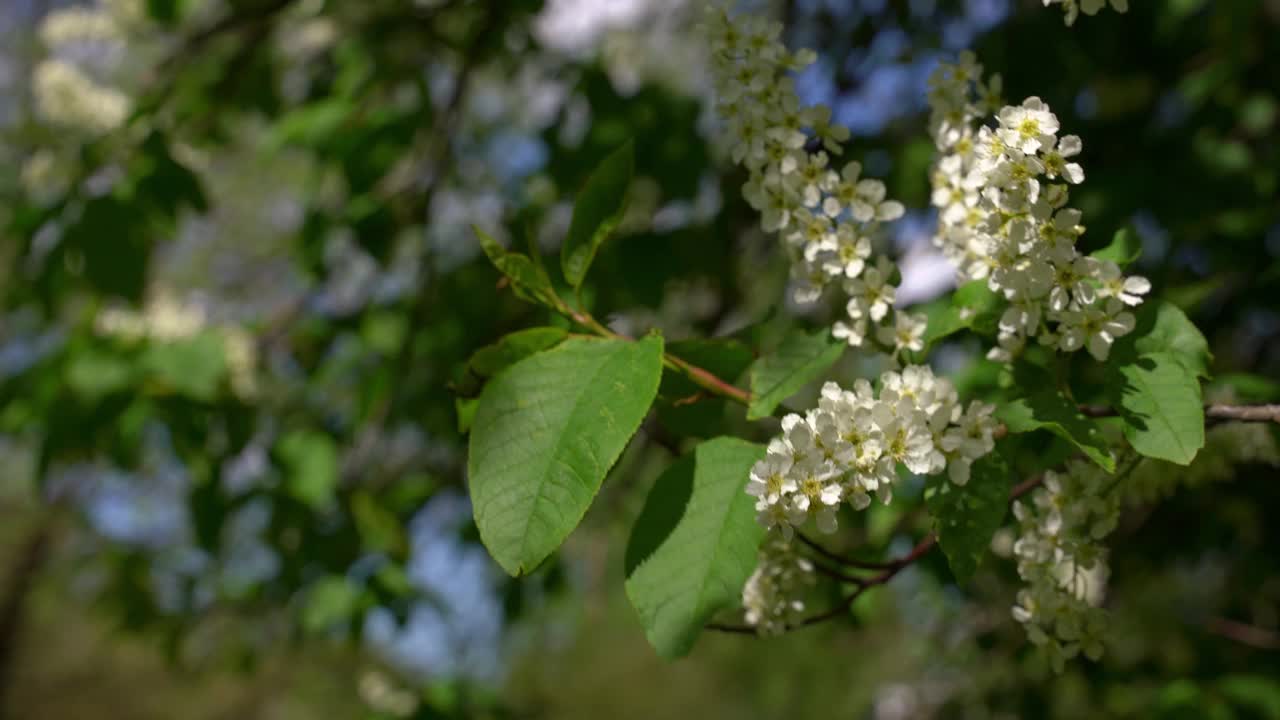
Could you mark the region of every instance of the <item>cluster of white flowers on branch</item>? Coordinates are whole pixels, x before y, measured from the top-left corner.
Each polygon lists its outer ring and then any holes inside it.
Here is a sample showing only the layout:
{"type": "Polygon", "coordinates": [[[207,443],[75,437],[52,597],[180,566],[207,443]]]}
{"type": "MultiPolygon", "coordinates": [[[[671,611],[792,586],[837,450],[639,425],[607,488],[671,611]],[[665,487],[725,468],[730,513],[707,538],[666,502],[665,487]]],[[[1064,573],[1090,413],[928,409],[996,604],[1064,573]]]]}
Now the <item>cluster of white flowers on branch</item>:
{"type": "Polygon", "coordinates": [[[92,6],[74,6],[50,11],[40,23],[39,37],[48,55],[33,69],[32,88],[36,109],[41,117],[52,124],[91,134],[107,133],[123,124],[131,108],[131,100],[119,86],[120,76],[136,41],[132,34],[146,14],[140,3],[120,0],[101,0],[92,6]]]}
{"type": "Polygon", "coordinates": [[[1063,5],[1065,25],[1069,26],[1073,24],[1081,11],[1090,16],[1095,15],[1109,3],[1117,12],[1124,13],[1128,11],[1128,0],[1043,0],[1045,7],[1055,4],[1063,5]]]}
{"type": "Polygon", "coordinates": [[[801,554],[788,540],[775,536],[761,546],[757,567],[743,588],[743,604],[746,622],[762,635],[777,635],[783,633],[800,618],[806,607],[802,598],[805,590],[816,583],[814,563],[801,554]]]}
{"type": "Polygon", "coordinates": [[[886,198],[886,187],[880,180],[861,177],[861,164],[849,161],[838,171],[831,165],[850,135],[849,130],[831,121],[831,109],[823,104],[802,109],[789,72],[803,68],[817,57],[807,49],[793,54],[778,40],[782,24],[757,16],[732,17],[721,5],[709,2],[705,20],[720,116],[726,120],[734,161],[742,164],[750,173],[743,195],[762,215],[763,230],[778,234],[792,263],[793,298],[801,304],[816,302],[828,287],[839,284],[850,298],[846,305],[847,320],[835,323],[834,334],[852,346],[861,346],[869,338],[895,353],[923,350],[924,316],[893,312],[895,292],[893,263],[883,255],[872,261],[872,242],[883,223],[903,216],[903,204],[886,198]]]}
{"type": "Polygon", "coordinates": [[[931,131],[940,155],[932,173],[932,201],[939,209],[939,225],[934,242],[954,264],[961,280],[985,279],[991,290],[1001,293],[1010,303],[999,322],[998,345],[988,354],[991,359],[1008,362],[1019,354],[1030,337],[1067,353],[1086,348],[1097,360],[1105,360],[1115,339],[1132,331],[1136,319],[1127,308],[1140,304],[1151,285],[1141,276],[1124,276],[1116,263],[1080,254],[1075,244],[1084,231],[1079,210],[1068,207],[1068,185],[1083,181],[1082,166],[1070,160],[1082,150],[1081,140],[1072,134],[1058,137],[1059,121],[1044,102],[1033,96],[1018,106],[1006,106],[998,111],[994,128],[979,123],[999,105],[1000,76],[983,83],[982,70],[971,53],[964,53],[957,64],[942,64],[930,79],[931,131]]]}
{"type": "Polygon", "coordinates": [[[767,528],[775,528],[789,541],[795,528],[812,519],[821,532],[830,533],[837,529],[836,511],[841,502],[849,502],[856,510],[868,507],[872,493],[889,503],[900,464],[913,473],[933,475],[947,470],[952,481],[961,486],[968,481],[971,462],[993,450],[996,421],[992,418],[993,406],[974,401],[964,409],[952,384],[944,378],[936,378],[928,366],[909,366],[901,372],[884,372],[878,397],[868,381],[860,378],[849,391],[830,381],[823,386],[819,405],[803,415],[789,414],[782,421],[783,434],[769,443],[766,457],[753,466],[746,492],[757,498],[758,521],[767,528]]]}
{"type": "Polygon", "coordinates": [[[1030,642],[1045,649],[1053,666],[1060,671],[1066,661],[1081,652],[1095,661],[1102,655],[1107,616],[1100,606],[1108,573],[1106,551],[1100,542],[1117,526],[1120,508],[1119,494],[1110,490],[1114,478],[1081,461],[1068,463],[1067,473],[1046,472],[1040,487],[1033,491],[1029,502],[1017,500],[1013,508],[1020,532],[1013,548],[1019,575],[1027,586],[1018,592],[1012,616],[1026,627],[1030,642]]]}

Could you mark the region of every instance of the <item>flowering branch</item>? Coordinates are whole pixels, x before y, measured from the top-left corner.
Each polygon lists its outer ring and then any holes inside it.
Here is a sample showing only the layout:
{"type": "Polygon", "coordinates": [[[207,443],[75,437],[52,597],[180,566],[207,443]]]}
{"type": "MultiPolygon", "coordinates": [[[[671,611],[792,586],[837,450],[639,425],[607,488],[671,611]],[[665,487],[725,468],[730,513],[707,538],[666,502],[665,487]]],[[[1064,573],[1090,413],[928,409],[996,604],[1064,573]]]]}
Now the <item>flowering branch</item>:
{"type": "MultiPolygon", "coordinates": [[[[879,573],[866,578],[857,578],[841,575],[838,579],[856,586],[836,606],[817,614],[806,617],[784,628],[782,632],[790,632],[842,616],[863,593],[870,588],[887,584],[898,574],[929,553],[937,544],[937,533],[930,532],[916,544],[910,552],[894,560],[883,563],[870,563],[842,558],[832,553],[801,534],[796,535],[803,543],[826,558],[836,560],[848,565],[865,569],[880,569],[879,573]]],[[[709,623],[705,629],[728,633],[758,635],[758,629],[754,626],[742,624],[709,623]]],[[[1036,476],[1014,487],[1010,494],[1010,502],[1016,500],[1037,487],[1043,482],[1043,476],[1036,476]]]]}
{"type": "MultiPolygon", "coordinates": [[[[704,390],[714,395],[728,399],[743,405],[750,405],[751,393],[717,376],[710,371],[668,353],[664,355],[664,365],[681,373],[704,390]]],[[[1280,423],[1280,404],[1236,405],[1215,403],[1204,406],[1206,421],[1229,422],[1271,422],[1280,423]]],[[[601,336],[615,339],[634,340],[629,337],[612,331],[585,311],[574,309],[561,302],[558,309],[566,316],[601,336]]],[[[1093,418],[1119,417],[1119,410],[1106,405],[1080,404],[1077,409],[1084,415],[1093,418]]],[[[998,439],[1008,434],[1004,425],[997,425],[992,436],[998,439]]],[[[682,401],[688,404],[702,398],[695,398],[682,401]]],[[[802,538],[811,548],[816,544],[802,538]]],[[[867,566],[876,569],[875,564],[867,566]]]]}

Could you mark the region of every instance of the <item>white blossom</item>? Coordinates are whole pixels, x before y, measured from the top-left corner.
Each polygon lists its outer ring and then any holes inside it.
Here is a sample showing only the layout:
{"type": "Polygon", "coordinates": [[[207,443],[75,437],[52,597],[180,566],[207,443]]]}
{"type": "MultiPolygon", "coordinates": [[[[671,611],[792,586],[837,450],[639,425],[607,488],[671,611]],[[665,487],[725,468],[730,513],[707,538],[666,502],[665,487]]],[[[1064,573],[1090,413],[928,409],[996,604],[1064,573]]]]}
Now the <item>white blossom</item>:
{"type": "Polygon", "coordinates": [[[1066,473],[1046,472],[1041,486],[1027,499],[1016,500],[1013,507],[1019,530],[1013,549],[1019,575],[1027,585],[1019,591],[1012,615],[1025,626],[1032,643],[1045,649],[1055,668],[1060,671],[1065,661],[1082,652],[1094,660],[1102,655],[1106,615],[1100,607],[1107,574],[1106,551],[1098,542],[1113,530],[1120,514],[1117,493],[1107,492],[1112,479],[1096,467],[1072,461],[1066,473]]]}
{"type": "Polygon", "coordinates": [[[939,208],[939,225],[933,241],[955,266],[959,281],[983,280],[1010,302],[999,323],[996,346],[988,352],[988,358],[1009,363],[1021,353],[1030,337],[1066,353],[1086,349],[1098,360],[1105,360],[1115,339],[1133,331],[1134,317],[1125,307],[1139,305],[1152,285],[1144,277],[1123,275],[1117,264],[1080,254],[1075,244],[1084,232],[1080,211],[1069,207],[1068,185],[1083,182],[1084,170],[1073,160],[1083,150],[1079,136],[1058,134],[1061,124],[1046,103],[1032,96],[1017,106],[994,107],[991,86],[999,86],[998,75],[983,86],[980,67],[971,53],[964,53],[957,64],[942,64],[930,79],[931,129],[939,154],[932,173],[932,203],[939,208]],[[980,124],[994,114],[995,127],[980,124]]]}
{"type": "Polygon", "coordinates": [[[795,528],[811,521],[822,533],[836,530],[835,507],[844,501],[861,510],[869,505],[872,494],[889,503],[900,465],[913,473],[934,475],[946,471],[950,463],[964,466],[949,473],[961,485],[968,479],[968,465],[993,450],[996,424],[992,406],[974,402],[964,411],[954,388],[948,380],[936,377],[928,367],[915,365],[881,375],[878,395],[867,380],[858,380],[850,391],[831,381],[823,386],[818,406],[803,414],[793,413],[783,417],[781,434],[769,443],[766,456],[753,467],[745,492],[755,497],[759,523],[790,539],[795,528]]]}
{"type": "Polygon", "coordinates": [[[783,632],[805,611],[804,591],[816,582],[813,563],[796,551],[787,539],[771,538],[762,546],[757,567],[744,586],[742,600],[747,624],[755,627],[761,635],[775,635],[783,632]]]}
{"type": "Polygon", "coordinates": [[[1064,22],[1068,26],[1073,24],[1081,11],[1090,16],[1095,15],[1109,3],[1117,12],[1124,13],[1128,11],[1128,0],[1043,0],[1043,4],[1047,7],[1053,4],[1062,4],[1064,12],[1064,22]]]}
{"type": "Polygon", "coordinates": [[[883,181],[861,177],[861,165],[850,161],[837,172],[831,165],[850,135],[848,129],[833,122],[831,108],[820,105],[802,109],[789,74],[817,58],[811,51],[790,52],[779,40],[781,24],[755,15],[732,15],[718,3],[709,3],[703,24],[710,49],[717,110],[725,122],[726,143],[734,161],[745,166],[749,176],[742,193],[749,204],[761,214],[762,229],[778,235],[792,263],[792,299],[801,305],[818,301],[832,284],[849,292],[871,290],[864,296],[865,302],[850,303],[849,319],[836,322],[832,332],[852,346],[862,346],[866,340],[881,342],[880,326],[893,327],[893,264],[882,255],[872,264],[873,243],[885,223],[901,218],[905,210],[901,203],[888,198],[883,181]],[[849,284],[873,271],[877,273],[866,286],[849,284]]]}

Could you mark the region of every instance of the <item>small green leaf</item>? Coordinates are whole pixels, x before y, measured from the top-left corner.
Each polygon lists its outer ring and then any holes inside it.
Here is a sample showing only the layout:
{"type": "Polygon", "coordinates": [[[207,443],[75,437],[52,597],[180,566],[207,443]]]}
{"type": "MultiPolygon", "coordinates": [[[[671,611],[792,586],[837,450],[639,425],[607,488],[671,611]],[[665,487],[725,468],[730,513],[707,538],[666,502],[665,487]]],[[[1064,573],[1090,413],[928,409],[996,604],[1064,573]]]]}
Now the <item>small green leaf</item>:
{"type": "Polygon", "coordinates": [[[828,330],[821,330],[809,335],[797,329],[787,335],[780,346],[771,354],[760,357],[750,368],[750,384],[752,395],[747,415],[748,419],[753,420],[770,416],[777,406],[800,389],[826,372],[842,355],[845,344],[831,337],[828,330]]]}
{"type": "Polygon", "coordinates": [[[164,385],[185,396],[207,402],[215,398],[227,373],[226,357],[221,336],[214,331],[207,331],[192,337],[178,340],[158,342],[148,347],[143,357],[143,365],[164,385]]]}
{"type": "Polygon", "coordinates": [[[551,307],[555,307],[556,294],[550,282],[534,261],[524,254],[508,251],[494,238],[477,226],[472,226],[486,255],[498,270],[509,279],[517,296],[526,301],[551,307]]]}
{"type": "Polygon", "coordinates": [[[321,632],[348,623],[354,614],[359,611],[362,589],[346,578],[336,575],[330,575],[317,580],[306,592],[306,601],[301,613],[301,623],[308,632],[321,632]]]}
{"type": "Polygon", "coordinates": [[[313,430],[295,430],[284,435],[276,444],[275,451],[286,472],[285,489],[294,498],[314,509],[324,509],[333,502],[337,486],[339,462],[337,449],[333,440],[327,435],[313,430]]]}
{"type": "Polygon", "coordinates": [[[1111,261],[1122,267],[1126,266],[1134,262],[1141,256],[1142,246],[1135,232],[1130,228],[1119,229],[1114,235],[1110,244],[1092,253],[1091,257],[1101,260],[1111,261]]]}
{"type": "Polygon", "coordinates": [[[475,414],[479,404],[479,399],[475,397],[455,397],[455,410],[457,417],[456,427],[460,434],[465,434],[469,432],[473,423],[475,414]]]}
{"type": "Polygon", "coordinates": [[[1144,304],[1139,310],[1134,331],[1116,341],[1111,354],[1111,362],[1122,365],[1131,363],[1142,355],[1157,353],[1168,353],[1175,356],[1198,377],[1208,378],[1212,356],[1207,341],[1197,327],[1190,321],[1182,310],[1168,302],[1152,301],[1144,304]]]}
{"type": "Polygon", "coordinates": [[[661,336],[652,335],[636,342],[576,337],[514,364],[487,384],[474,418],[468,456],[468,472],[475,519],[482,540],[498,563],[513,577],[529,572],[554,551],[582,518],[608,472],[643,419],[655,397],[662,369],[663,345],[661,336]]]}
{"type": "Polygon", "coordinates": [[[929,322],[924,339],[927,347],[943,338],[965,329],[971,329],[983,335],[993,335],[996,331],[999,317],[1005,302],[1002,297],[990,289],[985,280],[973,280],[957,288],[948,303],[935,309],[929,316],[929,322]]]}
{"type": "Polygon", "coordinates": [[[962,584],[970,580],[990,546],[992,537],[1005,518],[1012,482],[1012,473],[998,452],[994,452],[973,463],[969,481],[965,486],[957,486],[944,477],[936,479],[925,495],[927,505],[934,520],[939,543],[957,580],[962,584]]]}
{"type": "Polygon", "coordinates": [[[588,179],[576,202],[570,227],[562,246],[561,263],[566,281],[575,288],[581,285],[599,248],[622,219],[626,209],[627,193],[634,170],[634,143],[628,141],[604,159],[588,179]]]}
{"type": "Polygon", "coordinates": [[[402,555],[406,552],[408,544],[402,524],[395,514],[381,504],[376,497],[365,491],[358,491],[351,498],[351,512],[365,549],[371,552],[381,552],[402,555]]]}
{"type": "Polygon", "coordinates": [[[1003,422],[1010,433],[1023,433],[1044,429],[1068,441],[1107,472],[1115,472],[1115,461],[1096,423],[1080,413],[1076,406],[1059,391],[1052,389],[1043,389],[1034,392],[1029,396],[1004,405],[997,410],[996,417],[1003,422]]]}
{"type": "Polygon", "coordinates": [[[1132,446],[1142,455],[1184,465],[1189,465],[1205,442],[1203,401],[1199,378],[1174,355],[1169,353],[1153,353],[1139,357],[1135,362],[1117,367],[1108,383],[1110,392],[1124,420],[1123,432],[1132,446]]]}
{"type": "Polygon", "coordinates": [[[743,491],[752,465],[765,455],[764,447],[733,438],[719,437],[701,444],[671,466],[658,478],[633,529],[626,553],[626,593],[640,617],[650,642],[662,657],[673,658],[688,654],[704,625],[718,610],[738,604],[743,586],[757,563],[757,551],[765,532],[755,520],[752,498],[743,491]]]}
{"type": "Polygon", "coordinates": [[[127,358],[117,354],[94,348],[87,348],[70,356],[65,371],[65,382],[70,389],[77,394],[89,397],[98,397],[125,390],[136,380],[136,368],[127,358]]]}
{"type": "Polygon", "coordinates": [[[495,343],[477,350],[472,356],[469,362],[470,369],[477,375],[484,378],[493,377],[506,368],[527,357],[541,351],[551,348],[566,338],[568,331],[562,328],[552,327],[535,327],[508,334],[495,343]]]}

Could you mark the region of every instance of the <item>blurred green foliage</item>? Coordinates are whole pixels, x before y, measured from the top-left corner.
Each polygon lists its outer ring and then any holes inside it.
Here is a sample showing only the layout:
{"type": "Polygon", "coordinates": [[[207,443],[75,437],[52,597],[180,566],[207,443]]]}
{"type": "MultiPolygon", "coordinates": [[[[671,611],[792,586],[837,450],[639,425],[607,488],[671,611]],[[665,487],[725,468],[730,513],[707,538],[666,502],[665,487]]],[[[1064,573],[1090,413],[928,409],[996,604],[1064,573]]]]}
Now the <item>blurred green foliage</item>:
{"type": "MultiPolygon", "coordinates": [[[[570,204],[608,153],[633,142],[635,182],[573,303],[636,334],[661,327],[670,353],[747,387],[752,360],[839,309],[799,319],[780,306],[787,267],[739,193],[743,177],[723,167],[699,97],[674,72],[642,72],[635,88],[616,77],[663,47],[579,55],[546,44],[535,28],[541,0],[149,1],[130,39],[147,68],[122,79],[133,105],[127,122],[110,133],[88,134],[42,119],[27,100],[0,137],[0,411],[4,602],[22,633],[0,636],[0,709],[22,717],[84,717],[122,696],[118,717],[170,717],[194,697],[253,696],[222,717],[392,717],[350,669],[395,665],[364,639],[372,607],[406,620],[414,606],[443,603],[412,576],[413,521],[432,500],[465,491],[465,438],[483,382],[523,357],[561,342],[568,324],[554,312],[516,297],[549,287],[570,204]],[[87,467],[160,486],[190,530],[144,536],[103,523],[78,472],[87,467]],[[279,565],[243,583],[227,575],[242,514],[259,502],[270,509],[255,535],[279,565]],[[181,668],[239,670],[234,691],[159,680],[165,672],[140,646],[181,668]],[[536,140],[544,155],[533,172],[500,174],[501,139],[515,130],[536,140]],[[469,230],[472,222],[527,257],[504,281],[469,230]],[[533,67],[566,99],[539,125],[523,73],[533,67]],[[52,536],[36,591],[22,582],[29,537],[52,536]],[[196,569],[172,569],[176,549],[204,558],[196,569]],[[655,222],[658,210],[693,207],[683,222],[655,222]],[[102,628],[103,621],[144,635],[146,644],[102,628]],[[90,687],[82,679],[110,671],[118,680],[90,687]],[[31,181],[37,154],[53,169],[31,181]],[[294,200],[277,208],[281,186],[294,200]]],[[[770,431],[725,401],[683,403],[699,391],[683,377],[664,373],[653,412],[564,550],[527,579],[491,579],[501,603],[503,670],[494,676],[391,674],[418,717],[955,717],[1280,718],[1280,587],[1274,470],[1242,459],[1228,483],[1206,484],[1128,514],[1112,544],[1114,644],[1105,660],[1051,675],[1007,616],[1017,580],[1010,563],[988,557],[960,592],[944,557],[935,553],[882,593],[860,598],[847,620],[774,641],[704,636],[694,656],[672,666],[657,662],[623,597],[625,539],[655,480],[695,439],[727,434],[765,441],[770,431]]],[[[1008,97],[1042,96],[1085,143],[1086,182],[1077,191],[1091,251],[1132,225],[1120,252],[1169,299],[1151,323],[1186,314],[1209,341],[1187,350],[1214,373],[1207,397],[1276,403],[1280,373],[1280,10],[1272,0],[1137,2],[1128,14],[1102,13],[1064,29],[1059,12],[1028,0],[974,42],[982,62],[1003,74],[1008,97]]],[[[832,64],[829,93],[838,98],[863,89],[867,64],[924,62],[949,46],[944,27],[970,3],[777,3],[793,43],[811,43],[832,64]],[[897,50],[864,51],[893,32],[905,38],[897,50]]],[[[853,158],[882,169],[893,197],[925,210],[932,153],[919,101],[849,147],[853,158]]],[[[901,509],[924,496],[917,486],[891,507],[842,518],[858,548],[896,551],[929,529],[926,516],[901,509]]],[[[819,346],[807,371],[785,380],[752,417],[814,397],[812,382],[836,362],[819,346]]],[[[1071,454],[1069,419],[1062,438],[1024,435],[1008,462],[1020,470],[1071,454]]],[[[962,331],[988,323],[942,302],[930,309],[955,322],[935,338],[934,359],[977,347],[962,331]]],[[[980,360],[955,369],[962,393],[1003,392],[1009,380],[980,360]]],[[[1107,369],[1074,363],[1077,396],[1103,395],[1107,369]]],[[[877,370],[846,354],[831,373],[844,380],[877,370]]],[[[461,545],[478,547],[469,521],[448,534],[461,545]]],[[[954,302],[981,310],[986,300],[962,289],[954,302]]],[[[50,49],[23,42],[31,66],[50,49]]]]}

